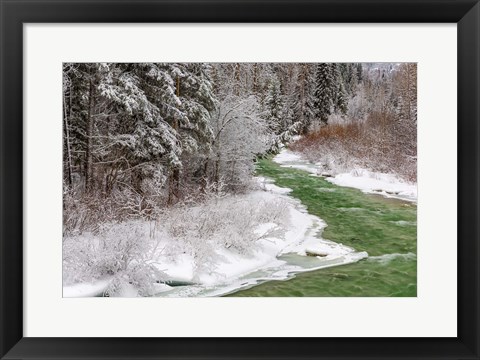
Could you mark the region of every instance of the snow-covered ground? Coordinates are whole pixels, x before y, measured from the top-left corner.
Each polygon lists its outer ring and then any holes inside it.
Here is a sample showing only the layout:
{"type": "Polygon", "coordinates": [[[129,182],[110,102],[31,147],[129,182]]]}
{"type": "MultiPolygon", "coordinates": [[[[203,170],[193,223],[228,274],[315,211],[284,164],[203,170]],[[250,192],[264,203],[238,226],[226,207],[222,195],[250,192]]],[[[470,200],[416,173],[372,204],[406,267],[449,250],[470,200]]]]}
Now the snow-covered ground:
{"type": "Polygon", "coordinates": [[[397,198],[413,202],[417,201],[417,183],[408,183],[391,174],[373,172],[366,169],[352,169],[351,171],[334,175],[323,173],[320,164],[314,164],[302,158],[301,156],[286,149],[282,149],[281,151],[273,160],[282,166],[303,170],[319,176],[325,176],[325,180],[340,186],[350,187],[359,189],[366,193],[380,194],[392,198],[397,198]]]}
{"type": "Polygon", "coordinates": [[[337,185],[357,188],[367,193],[372,193],[381,194],[387,197],[396,198],[416,202],[417,200],[417,184],[407,183],[390,174],[372,172],[365,169],[355,169],[348,173],[343,173],[327,179],[329,181],[337,185]]]}
{"type": "MultiPolygon", "coordinates": [[[[170,286],[163,284],[156,285],[156,296],[216,296],[254,285],[262,281],[286,279],[300,272],[355,262],[368,256],[366,252],[357,252],[353,249],[321,238],[321,232],[326,225],[324,221],[308,213],[299,201],[287,195],[292,190],[278,187],[266,178],[257,178],[263,190],[255,191],[245,195],[235,201],[247,201],[253,210],[260,203],[270,203],[281,199],[287,213],[287,218],[260,224],[253,230],[259,239],[252,244],[253,250],[247,253],[223,246],[215,246],[214,253],[207,256],[208,264],[199,264],[197,253],[183,250],[175,244],[176,240],[161,232],[160,240],[157,244],[151,262],[167,276],[166,284],[191,284],[187,286],[170,286]]],[[[64,287],[64,297],[99,296],[108,286],[108,282],[104,279],[90,284],[77,284],[64,287]]],[[[130,287],[121,291],[117,296],[132,297],[138,294],[130,287]]]]}
{"type": "Polygon", "coordinates": [[[68,286],[63,286],[63,297],[91,297],[102,296],[104,292],[107,288],[109,284],[110,278],[106,278],[90,283],[81,283],[75,284],[68,286]]]}

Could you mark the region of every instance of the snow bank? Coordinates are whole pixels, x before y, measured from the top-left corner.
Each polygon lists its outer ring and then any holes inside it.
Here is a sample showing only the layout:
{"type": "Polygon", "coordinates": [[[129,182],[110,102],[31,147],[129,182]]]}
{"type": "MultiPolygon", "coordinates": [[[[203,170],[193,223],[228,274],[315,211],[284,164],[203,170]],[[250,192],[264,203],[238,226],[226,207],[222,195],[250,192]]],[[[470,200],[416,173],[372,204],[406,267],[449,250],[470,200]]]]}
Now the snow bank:
{"type": "Polygon", "coordinates": [[[261,282],[271,280],[284,280],[293,276],[297,273],[350,263],[358,261],[368,256],[367,252],[357,252],[352,248],[326,240],[321,238],[321,233],[327,224],[319,218],[308,213],[303,205],[297,200],[284,195],[289,189],[281,188],[272,184],[269,179],[259,178],[259,182],[264,185],[265,191],[258,191],[245,195],[252,206],[261,201],[283,198],[286,202],[289,219],[286,231],[282,233],[269,236],[270,232],[279,226],[273,222],[261,224],[254,231],[260,238],[256,243],[254,251],[248,255],[239,253],[233,249],[219,248],[215,250],[217,256],[212,259],[216,262],[206,269],[199,269],[195,265],[195,260],[192,255],[182,254],[174,260],[166,254],[160,254],[155,262],[162,265],[160,269],[173,279],[195,283],[195,286],[177,287],[157,295],[171,297],[200,296],[216,296],[228,293],[252,286],[261,282]]]}
{"type": "MultiPolygon", "coordinates": [[[[99,280],[89,283],[81,283],[65,286],[63,286],[63,297],[66,298],[91,297],[103,297],[108,291],[109,286],[112,279],[108,278],[108,279],[99,280]]],[[[136,288],[130,284],[123,286],[118,293],[114,294],[115,297],[138,297],[138,292],[136,288]]],[[[168,291],[172,289],[172,287],[162,283],[152,284],[153,290],[152,295],[155,295],[159,293],[168,291]]]]}
{"type": "Polygon", "coordinates": [[[63,287],[63,297],[93,297],[102,296],[107,289],[111,279],[104,279],[102,280],[98,280],[94,282],[90,283],[81,283],[63,287]]]}
{"type": "Polygon", "coordinates": [[[292,152],[284,148],[273,158],[273,161],[279,164],[283,167],[292,168],[301,170],[309,172],[316,175],[320,175],[320,171],[319,167],[304,159],[299,155],[292,152]]]}
{"type": "Polygon", "coordinates": [[[328,181],[337,185],[356,188],[361,190],[366,193],[382,194],[386,197],[395,198],[416,202],[417,200],[417,185],[415,184],[407,183],[390,174],[372,172],[365,169],[355,169],[348,173],[344,173],[325,179],[328,181]]]}
{"type": "Polygon", "coordinates": [[[392,174],[373,172],[366,169],[355,169],[348,172],[335,175],[322,173],[321,164],[313,164],[303,158],[299,155],[292,152],[286,149],[282,149],[280,153],[272,159],[283,167],[293,168],[307,171],[315,175],[326,176],[326,180],[336,185],[355,188],[359,189],[366,193],[379,194],[391,198],[398,198],[404,200],[415,202],[417,201],[417,184],[405,182],[392,174]]]}
{"type": "MultiPolygon", "coordinates": [[[[232,196],[207,204],[171,210],[152,227],[151,223],[132,223],[132,233],[145,237],[155,227],[155,235],[150,239],[146,238],[150,243],[147,262],[166,276],[159,281],[167,284],[155,284],[152,295],[172,297],[201,296],[216,296],[252,286],[261,282],[271,280],[282,280],[293,277],[296,273],[356,262],[368,256],[365,252],[357,252],[352,248],[323,239],[321,234],[326,225],[323,220],[308,213],[300,201],[287,195],[292,189],[278,187],[269,179],[257,178],[262,189],[241,196],[232,196]],[[235,240],[230,238],[244,234],[251,236],[246,243],[242,243],[243,237],[235,240]],[[138,231],[139,225],[144,230],[138,231]],[[240,231],[245,228],[249,231],[240,231]]],[[[64,297],[99,296],[110,286],[106,280],[89,284],[77,284],[64,287],[64,297]]],[[[128,282],[114,296],[133,297],[138,296],[138,292],[128,282]]],[[[126,226],[124,232],[130,228],[126,226]]]]}
{"type": "Polygon", "coordinates": [[[274,157],[274,161],[280,164],[285,164],[299,162],[303,161],[300,155],[294,153],[285,148],[284,148],[274,157]]]}

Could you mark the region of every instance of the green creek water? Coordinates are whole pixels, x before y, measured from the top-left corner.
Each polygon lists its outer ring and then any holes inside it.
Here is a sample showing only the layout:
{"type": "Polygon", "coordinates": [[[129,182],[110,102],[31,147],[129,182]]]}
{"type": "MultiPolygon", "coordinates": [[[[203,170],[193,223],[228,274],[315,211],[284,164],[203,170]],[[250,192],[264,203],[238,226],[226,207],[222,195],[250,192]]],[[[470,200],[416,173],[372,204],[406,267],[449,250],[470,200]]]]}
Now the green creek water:
{"type": "Polygon", "coordinates": [[[284,281],[268,281],[245,290],[241,290],[227,296],[275,296],[279,297],[290,296],[334,296],[338,297],[351,296],[396,296],[413,297],[417,295],[417,223],[417,206],[413,203],[396,199],[391,199],[378,195],[369,195],[352,188],[336,186],[321,177],[313,176],[307,172],[281,166],[268,159],[259,160],[257,174],[273,179],[276,185],[292,189],[290,195],[300,200],[307,208],[308,212],[323,219],[328,225],[322,234],[323,238],[352,247],[358,251],[367,251],[370,257],[356,263],[344,265],[298,274],[294,277],[284,281]]]}

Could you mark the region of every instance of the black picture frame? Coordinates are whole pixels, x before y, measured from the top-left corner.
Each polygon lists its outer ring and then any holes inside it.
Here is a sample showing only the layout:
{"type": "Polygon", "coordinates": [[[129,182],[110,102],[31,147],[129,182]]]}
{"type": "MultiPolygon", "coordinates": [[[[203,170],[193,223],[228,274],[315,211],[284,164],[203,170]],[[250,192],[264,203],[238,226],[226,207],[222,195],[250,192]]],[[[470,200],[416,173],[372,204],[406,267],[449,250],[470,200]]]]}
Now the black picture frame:
{"type": "Polygon", "coordinates": [[[348,359],[353,358],[404,359],[479,359],[479,279],[479,170],[479,132],[480,0],[257,0],[138,0],[111,1],[71,0],[0,0],[1,23],[0,184],[0,302],[0,358],[5,359],[109,359],[120,358],[151,359],[155,358],[174,359],[284,359],[323,358],[348,359]],[[90,23],[184,22],[315,22],[443,23],[457,23],[458,27],[458,277],[458,336],[454,338],[175,338],[31,338],[23,337],[23,109],[23,23],[90,23]]]}

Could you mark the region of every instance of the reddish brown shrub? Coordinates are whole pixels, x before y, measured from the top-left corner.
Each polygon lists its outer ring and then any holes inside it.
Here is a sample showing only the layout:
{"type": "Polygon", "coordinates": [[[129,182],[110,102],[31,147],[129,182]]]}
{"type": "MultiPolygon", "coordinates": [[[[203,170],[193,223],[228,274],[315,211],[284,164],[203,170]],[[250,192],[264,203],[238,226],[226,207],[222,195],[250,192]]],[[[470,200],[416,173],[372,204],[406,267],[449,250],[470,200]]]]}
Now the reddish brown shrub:
{"type": "Polygon", "coordinates": [[[364,167],[374,171],[393,173],[408,181],[416,181],[416,133],[406,137],[400,125],[396,123],[394,115],[387,112],[375,112],[369,115],[365,122],[351,122],[343,124],[334,124],[323,127],[316,131],[310,133],[289,146],[291,150],[302,153],[307,159],[315,163],[323,164],[325,170],[331,170],[335,172],[350,170],[356,167],[364,167]]]}

